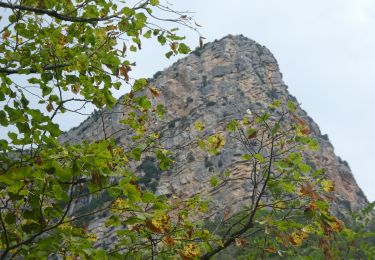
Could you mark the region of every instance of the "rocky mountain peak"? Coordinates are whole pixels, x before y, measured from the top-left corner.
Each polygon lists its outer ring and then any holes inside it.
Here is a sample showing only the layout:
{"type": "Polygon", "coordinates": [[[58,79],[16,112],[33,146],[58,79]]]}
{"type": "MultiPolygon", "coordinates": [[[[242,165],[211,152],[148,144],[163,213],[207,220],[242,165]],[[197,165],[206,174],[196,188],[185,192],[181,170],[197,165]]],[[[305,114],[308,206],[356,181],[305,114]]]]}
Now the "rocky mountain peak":
{"type": "MultiPolygon", "coordinates": [[[[290,99],[296,101],[289,93],[275,58],[267,48],[241,35],[229,35],[219,40],[205,44],[204,48],[199,48],[163,71],[155,74],[149,83],[161,89],[161,96],[154,101],[165,105],[169,109],[162,125],[155,122],[154,127],[164,135],[163,146],[175,149],[175,165],[167,172],[158,171],[153,158],[145,158],[139,165],[134,167],[138,174],[160,194],[190,195],[196,192],[208,189],[211,176],[229,169],[234,176],[240,177],[248,166],[241,158],[242,147],[228,142],[222,153],[216,156],[209,156],[196,147],[184,148],[192,139],[191,132],[197,119],[205,123],[205,133],[210,134],[221,130],[230,120],[241,118],[248,110],[253,111],[265,109],[275,98],[285,102],[290,99]]],[[[317,138],[320,144],[319,151],[305,154],[305,160],[316,168],[324,167],[336,186],[335,211],[340,214],[362,208],[368,201],[356,182],[347,163],[335,155],[333,147],[326,135],[322,135],[317,125],[299,105],[297,111],[308,123],[313,135],[317,138]]],[[[213,195],[213,207],[219,210],[235,211],[248,199],[251,186],[247,181],[240,178],[213,195]]],[[[79,142],[83,140],[94,140],[102,137],[102,123],[98,116],[93,115],[79,126],[62,136],[61,142],[79,142]]],[[[118,143],[126,144],[128,139],[127,132],[117,130],[124,128],[119,123],[122,113],[107,113],[104,119],[108,133],[112,133],[118,143]]],[[[112,111],[123,111],[120,102],[112,111]]]]}

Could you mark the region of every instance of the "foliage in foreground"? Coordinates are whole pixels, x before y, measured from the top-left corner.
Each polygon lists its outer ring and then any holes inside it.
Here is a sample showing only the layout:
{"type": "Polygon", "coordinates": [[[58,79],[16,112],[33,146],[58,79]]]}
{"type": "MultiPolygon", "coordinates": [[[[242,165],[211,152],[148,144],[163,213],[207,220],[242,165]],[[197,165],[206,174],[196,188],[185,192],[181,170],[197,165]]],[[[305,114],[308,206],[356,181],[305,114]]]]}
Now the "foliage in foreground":
{"type": "MultiPolygon", "coordinates": [[[[251,198],[240,213],[224,215],[217,228],[208,228],[203,220],[210,204],[200,196],[184,198],[158,196],[140,185],[130,166],[150,154],[158,159],[160,170],[168,169],[173,163],[170,152],[159,146],[159,133],[153,132],[149,122],[161,119],[166,108],[154,104],[143,94],[148,92],[156,99],[161,93],[144,79],[131,80],[130,70],[135,64],[127,59],[127,54],[141,49],[143,38],[152,38],[171,48],[166,55],[185,54],[190,51],[173,29],[167,30],[161,27],[162,20],[191,27],[191,19],[184,13],[175,11],[155,0],[137,2],[134,6],[117,1],[27,1],[0,2],[0,6],[8,10],[7,23],[1,30],[2,38],[0,45],[0,100],[1,104],[0,123],[9,136],[0,140],[0,248],[1,260],[20,256],[30,259],[41,259],[53,256],[87,259],[159,258],[208,259],[233,245],[249,249],[247,257],[260,258],[276,256],[291,256],[313,242],[311,248],[319,250],[319,254],[328,259],[341,252],[338,247],[354,248],[352,255],[364,257],[372,248],[354,247],[358,241],[366,241],[365,225],[358,230],[348,230],[340,220],[330,215],[327,199],[334,190],[334,185],[321,170],[312,168],[303,161],[302,150],[317,148],[317,142],[309,137],[308,125],[295,113],[295,105],[289,101],[285,106],[276,100],[269,108],[271,112],[255,111],[241,119],[229,122],[225,132],[210,136],[197,136],[199,145],[213,155],[218,154],[224,147],[227,138],[235,138],[244,148],[243,160],[251,165],[245,177],[253,188],[251,198]],[[79,144],[59,144],[58,139],[61,133],[55,119],[58,114],[80,113],[85,104],[92,104],[99,109],[99,118],[103,125],[102,137],[98,141],[79,144]],[[117,102],[111,92],[131,83],[131,92],[123,99],[124,123],[134,130],[125,145],[118,146],[107,132],[104,117],[117,102]],[[108,247],[96,246],[97,238],[84,223],[85,219],[102,213],[107,213],[106,226],[112,227],[118,239],[108,247]],[[104,194],[108,196],[101,206],[78,212],[74,206],[80,201],[104,194]],[[154,15],[155,11],[175,17],[165,19],[154,15]],[[337,247],[332,246],[337,236],[342,237],[337,247]]],[[[228,184],[233,176],[226,173],[211,179],[212,189],[219,189],[228,184]]],[[[204,129],[204,122],[196,122],[198,132],[204,129]]]]}

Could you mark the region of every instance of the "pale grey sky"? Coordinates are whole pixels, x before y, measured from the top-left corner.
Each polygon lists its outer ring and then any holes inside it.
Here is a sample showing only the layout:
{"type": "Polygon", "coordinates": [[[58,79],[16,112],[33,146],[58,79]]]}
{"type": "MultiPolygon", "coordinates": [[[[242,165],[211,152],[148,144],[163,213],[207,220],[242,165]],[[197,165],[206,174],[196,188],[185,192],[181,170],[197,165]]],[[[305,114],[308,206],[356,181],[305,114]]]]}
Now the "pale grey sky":
{"type": "MultiPolygon", "coordinates": [[[[228,34],[242,34],[268,47],[277,59],[291,94],[297,97],[302,106],[319,125],[323,133],[327,133],[335,148],[336,154],[348,161],[357,181],[371,202],[375,198],[375,167],[373,167],[375,141],[374,137],[375,129],[375,87],[375,0],[234,0],[230,1],[218,0],[169,0],[178,9],[195,11],[194,18],[202,25],[201,32],[209,41],[221,38],[228,34]]],[[[162,50],[147,44],[137,62],[138,67],[135,73],[139,76],[152,76],[157,70],[161,70],[173,62],[162,58],[162,50]]],[[[197,46],[198,38],[193,32],[183,31],[189,35],[188,42],[193,46],[197,46]]]]}

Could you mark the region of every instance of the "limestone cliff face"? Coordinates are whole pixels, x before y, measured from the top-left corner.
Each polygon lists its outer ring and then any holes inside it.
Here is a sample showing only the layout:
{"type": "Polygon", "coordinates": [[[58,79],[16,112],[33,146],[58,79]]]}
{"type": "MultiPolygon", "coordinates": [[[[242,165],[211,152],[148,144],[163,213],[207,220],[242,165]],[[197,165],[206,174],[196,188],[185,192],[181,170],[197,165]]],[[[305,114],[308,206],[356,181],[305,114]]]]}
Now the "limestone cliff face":
{"type": "MultiPolygon", "coordinates": [[[[198,120],[205,122],[205,133],[210,134],[222,130],[231,119],[240,118],[245,114],[247,109],[256,110],[266,108],[273,99],[280,99],[285,102],[289,99],[296,100],[289,93],[283,80],[276,60],[270,51],[265,47],[243,36],[229,36],[205,45],[202,49],[198,49],[162,72],[158,72],[149,82],[161,89],[161,96],[157,101],[165,104],[168,109],[165,122],[153,125],[163,134],[164,146],[169,147],[174,147],[176,154],[175,159],[176,163],[170,171],[161,173],[141,166],[145,164],[152,165],[152,158],[146,158],[140,166],[135,166],[141,176],[148,176],[157,192],[164,194],[188,195],[207,189],[212,175],[223,173],[225,169],[229,169],[234,177],[239,177],[247,172],[249,166],[241,158],[242,148],[232,140],[227,140],[224,150],[219,156],[209,156],[196,147],[185,147],[191,140],[194,122],[198,120]]],[[[335,212],[343,214],[349,210],[356,210],[364,206],[368,201],[356,182],[347,163],[335,155],[333,147],[326,135],[322,135],[317,124],[310,118],[302,108],[298,107],[298,114],[308,122],[314,136],[319,140],[320,150],[316,152],[306,153],[305,158],[307,162],[317,168],[324,167],[334,182],[336,187],[335,212]]],[[[232,182],[224,188],[213,194],[213,207],[218,210],[229,210],[233,212],[247,199],[251,189],[251,185],[247,181],[239,180],[232,182]]],[[[102,123],[99,117],[92,116],[76,128],[63,135],[61,141],[66,142],[79,142],[85,139],[92,140],[103,137],[102,123]]],[[[108,133],[113,133],[124,127],[118,123],[121,113],[113,113],[104,117],[108,133]]],[[[123,131],[114,135],[118,142],[125,143],[128,138],[127,133],[123,131]]],[[[117,112],[122,112],[122,107],[118,104],[113,110],[117,112]]]]}

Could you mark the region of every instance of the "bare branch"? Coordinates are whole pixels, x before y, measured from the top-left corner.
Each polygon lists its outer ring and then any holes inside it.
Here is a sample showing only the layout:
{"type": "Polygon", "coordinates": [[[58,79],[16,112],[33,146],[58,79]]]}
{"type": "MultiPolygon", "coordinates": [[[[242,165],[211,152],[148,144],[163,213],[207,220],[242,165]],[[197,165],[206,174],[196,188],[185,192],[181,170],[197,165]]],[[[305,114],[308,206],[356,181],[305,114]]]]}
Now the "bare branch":
{"type": "Polygon", "coordinates": [[[0,7],[2,7],[14,10],[28,11],[33,12],[36,14],[43,15],[47,15],[58,19],[61,20],[73,22],[93,23],[97,22],[110,20],[116,18],[120,18],[120,13],[117,13],[109,16],[101,17],[88,18],[82,17],[75,17],[62,14],[61,14],[54,10],[50,10],[41,8],[20,5],[9,3],[4,2],[0,2],[0,7]]]}

